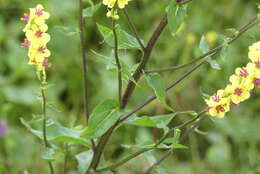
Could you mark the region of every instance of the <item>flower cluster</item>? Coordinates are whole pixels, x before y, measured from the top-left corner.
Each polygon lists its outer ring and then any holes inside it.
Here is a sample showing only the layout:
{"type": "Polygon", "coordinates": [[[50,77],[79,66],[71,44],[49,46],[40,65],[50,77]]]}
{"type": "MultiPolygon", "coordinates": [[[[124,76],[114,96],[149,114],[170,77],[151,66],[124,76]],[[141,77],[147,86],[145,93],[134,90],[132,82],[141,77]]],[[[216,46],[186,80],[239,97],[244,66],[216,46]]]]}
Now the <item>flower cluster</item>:
{"type": "Polygon", "coordinates": [[[251,90],[255,87],[260,87],[260,41],[253,44],[253,45],[249,47],[249,52],[248,56],[251,61],[251,62],[246,65],[245,67],[235,69],[235,74],[230,77],[230,85],[229,83],[223,91],[223,89],[219,90],[212,96],[208,99],[206,99],[206,102],[208,106],[209,110],[209,115],[213,116],[224,117],[226,112],[230,111],[230,105],[234,104],[237,105],[241,102],[249,98],[251,90]]]}
{"type": "Polygon", "coordinates": [[[45,23],[45,20],[49,18],[49,13],[45,12],[43,6],[39,4],[34,8],[30,8],[30,13],[25,13],[21,20],[26,23],[26,25],[23,30],[25,33],[26,38],[25,38],[23,43],[22,44],[23,47],[28,49],[29,64],[35,65],[37,66],[37,70],[42,72],[45,73],[45,68],[49,66],[48,59],[49,55],[50,57],[50,52],[47,48],[47,44],[50,40],[50,35],[46,33],[48,27],[45,23]]]}
{"type": "Polygon", "coordinates": [[[110,18],[115,19],[113,20],[118,20],[119,18],[119,16],[117,10],[115,6],[117,4],[120,9],[126,8],[125,7],[128,3],[131,0],[103,0],[103,4],[107,6],[109,9],[107,13],[107,17],[110,18]]]}

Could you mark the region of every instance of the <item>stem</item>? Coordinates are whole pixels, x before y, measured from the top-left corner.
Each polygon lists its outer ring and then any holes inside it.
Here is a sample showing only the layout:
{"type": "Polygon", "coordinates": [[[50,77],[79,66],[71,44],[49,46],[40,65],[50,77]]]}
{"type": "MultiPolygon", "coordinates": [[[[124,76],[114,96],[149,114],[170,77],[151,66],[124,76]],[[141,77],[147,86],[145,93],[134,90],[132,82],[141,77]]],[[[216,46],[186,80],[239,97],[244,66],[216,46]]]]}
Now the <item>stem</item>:
{"type": "Polygon", "coordinates": [[[94,172],[99,172],[97,173],[109,170],[112,170],[124,164],[130,160],[136,157],[145,152],[155,149],[156,148],[152,147],[150,148],[145,148],[141,149],[130,155],[122,159],[122,160],[111,165],[100,169],[98,169],[94,172]]]}
{"type": "MultiPolygon", "coordinates": [[[[97,166],[98,164],[103,151],[104,151],[105,146],[107,143],[111,135],[116,128],[119,124],[127,119],[135,113],[140,110],[151,102],[156,99],[156,96],[152,96],[143,103],[138,106],[134,109],[121,117],[114,125],[114,126],[109,129],[101,138],[96,149],[97,155],[95,155],[95,153],[90,166],[97,166]]],[[[214,51],[212,50],[205,54],[204,53],[202,60],[195,65],[189,70],[172,83],[166,88],[166,92],[167,91],[175,86],[187,77],[198,68],[202,65],[207,62],[209,56],[212,56],[216,54],[220,49],[218,49],[214,51]]],[[[249,23],[244,26],[239,30],[238,29],[238,34],[234,36],[233,37],[229,42],[228,44],[230,44],[234,41],[246,31],[254,26],[259,23],[259,21],[256,16],[255,18],[250,21],[249,23]]]]}
{"type": "MultiPolygon", "coordinates": [[[[136,83],[139,80],[143,71],[144,70],[149,59],[154,46],[156,42],[161,34],[163,30],[167,24],[167,15],[164,15],[164,17],[156,28],[152,35],[152,36],[147,45],[145,48],[144,55],[139,65],[133,75],[133,77],[136,83]]],[[[123,96],[122,103],[123,101],[123,108],[125,108],[134,90],[136,85],[137,84],[132,81],[129,81],[129,82],[123,96]]]]}
{"type": "Polygon", "coordinates": [[[118,38],[116,30],[116,25],[115,20],[113,20],[112,24],[113,29],[114,41],[114,50],[115,58],[117,66],[118,74],[118,99],[120,106],[121,108],[122,106],[122,101],[121,103],[122,95],[122,70],[118,54],[118,38]]]}
{"type": "Polygon", "coordinates": [[[142,42],[139,34],[138,33],[138,32],[135,26],[131,20],[125,7],[123,10],[125,16],[126,16],[128,24],[135,36],[139,44],[143,51],[145,51],[145,47],[142,42]]]}
{"type": "MultiPolygon", "coordinates": [[[[42,82],[41,88],[42,102],[42,106],[43,122],[42,128],[43,130],[43,139],[45,147],[45,149],[48,149],[50,146],[47,139],[47,128],[46,121],[47,123],[46,109],[46,99],[44,90],[45,90],[44,84],[42,82]]],[[[54,170],[52,163],[53,162],[48,161],[48,163],[50,170],[51,174],[54,174],[55,173],[54,170]]]]}
{"type": "MultiPolygon", "coordinates": [[[[159,165],[166,159],[170,156],[174,149],[175,148],[172,148],[170,149],[164,153],[162,157],[159,159],[144,172],[144,174],[150,174],[154,167],[158,166],[159,165]]],[[[185,131],[185,132],[181,137],[179,143],[183,143],[183,142],[187,137],[187,136],[195,130],[202,122],[207,116],[204,116],[199,119],[199,120],[194,123],[192,127],[185,131]]]]}
{"type": "Polygon", "coordinates": [[[83,84],[84,102],[84,111],[86,119],[87,124],[88,123],[89,117],[88,97],[88,86],[87,63],[87,59],[85,51],[86,51],[86,47],[84,39],[85,27],[85,21],[83,17],[83,4],[82,0],[79,0],[79,17],[80,17],[79,21],[80,37],[81,44],[82,62],[82,66],[83,80],[83,84]]]}

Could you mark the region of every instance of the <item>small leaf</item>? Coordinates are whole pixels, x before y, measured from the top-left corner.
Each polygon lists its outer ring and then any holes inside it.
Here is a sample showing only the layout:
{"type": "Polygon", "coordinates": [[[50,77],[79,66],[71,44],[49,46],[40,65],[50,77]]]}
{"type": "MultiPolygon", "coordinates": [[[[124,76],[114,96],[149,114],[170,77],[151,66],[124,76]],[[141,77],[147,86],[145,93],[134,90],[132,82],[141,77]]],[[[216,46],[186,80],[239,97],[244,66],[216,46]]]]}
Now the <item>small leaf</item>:
{"type": "Polygon", "coordinates": [[[49,161],[54,161],[55,160],[55,156],[54,158],[55,153],[54,149],[50,148],[48,148],[43,152],[42,157],[43,159],[49,161]]]}
{"type": "Polygon", "coordinates": [[[175,149],[187,149],[188,147],[184,145],[176,143],[172,144],[172,147],[175,149]]]}
{"type": "Polygon", "coordinates": [[[199,46],[201,52],[204,54],[208,52],[209,52],[210,48],[209,50],[209,46],[206,39],[204,35],[201,37],[201,38],[199,46]]]}
{"type": "MultiPolygon", "coordinates": [[[[127,31],[122,30],[119,25],[118,25],[116,29],[118,37],[118,48],[121,49],[141,49],[139,44],[135,37],[134,37],[126,32],[127,31]]],[[[114,40],[113,31],[109,28],[99,24],[97,24],[98,28],[100,32],[103,37],[104,40],[109,46],[114,47],[114,40]]]]}
{"type": "Polygon", "coordinates": [[[217,61],[210,58],[208,61],[208,62],[213,69],[220,70],[222,69],[220,65],[219,65],[217,61]]]}
{"type": "Polygon", "coordinates": [[[77,160],[78,164],[78,168],[79,174],[85,174],[87,170],[88,169],[92,159],[93,155],[93,151],[91,150],[88,151],[80,153],[75,156],[77,160]]]}
{"type": "Polygon", "coordinates": [[[83,17],[92,17],[101,6],[101,3],[97,3],[99,4],[93,5],[92,6],[87,8],[83,10],[83,17]]]}
{"type": "Polygon", "coordinates": [[[175,35],[176,33],[176,32],[184,21],[187,16],[187,5],[180,5],[175,2],[177,1],[172,0],[166,10],[167,13],[168,25],[172,35],[175,35]]]}
{"type": "Polygon", "coordinates": [[[166,107],[165,108],[171,111],[173,111],[173,109],[169,106],[167,105],[166,98],[166,93],[165,89],[166,89],[165,83],[161,77],[158,73],[148,73],[144,75],[146,76],[145,77],[147,81],[149,86],[153,89],[157,98],[160,102],[162,104],[166,107]]]}
{"type": "Polygon", "coordinates": [[[167,127],[167,126],[170,122],[175,116],[175,114],[169,114],[165,115],[162,115],[150,117],[149,116],[135,117],[128,120],[125,123],[137,126],[145,127],[149,127],[162,128],[167,127]]]}
{"type": "Polygon", "coordinates": [[[225,61],[228,53],[228,45],[224,45],[221,50],[220,53],[220,58],[224,61],[225,61]]]}

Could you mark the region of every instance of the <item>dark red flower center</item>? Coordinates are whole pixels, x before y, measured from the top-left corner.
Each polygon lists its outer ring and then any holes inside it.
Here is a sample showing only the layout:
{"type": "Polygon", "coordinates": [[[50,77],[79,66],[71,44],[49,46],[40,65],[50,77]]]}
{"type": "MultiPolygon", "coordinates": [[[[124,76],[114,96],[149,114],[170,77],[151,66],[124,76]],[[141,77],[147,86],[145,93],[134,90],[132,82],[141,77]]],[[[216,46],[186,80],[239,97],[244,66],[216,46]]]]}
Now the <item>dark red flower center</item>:
{"type": "Polygon", "coordinates": [[[217,113],[225,112],[225,110],[221,105],[217,105],[219,106],[216,106],[216,109],[217,113]]]}
{"type": "Polygon", "coordinates": [[[260,61],[259,60],[254,62],[256,67],[256,68],[260,69],[260,61]]]}
{"type": "Polygon", "coordinates": [[[43,37],[42,36],[44,32],[40,30],[38,30],[35,32],[35,36],[39,37],[43,37]]]}
{"type": "Polygon", "coordinates": [[[246,78],[249,74],[247,70],[243,68],[241,68],[240,72],[240,76],[243,77],[245,77],[246,78]]]}
{"type": "Polygon", "coordinates": [[[219,102],[220,101],[220,97],[216,95],[214,95],[213,97],[212,95],[212,100],[215,102],[219,102]]]}
{"type": "Polygon", "coordinates": [[[240,96],[241,96],[241,95],[243,92],[241,88],[236,88],[234,92],[235,95],[240,96]]]}
{"type": "Polygon", "coordinates": [[[43,15],[43,9],[40,9],[36,8],[35,13],[35,14],[39,16],[43,15]]]}
{"type": "Polygon", "coordinates": [[[42,53],[45,53],[46,48],[42,46],[38,48],[38,51],[42,53]]]}

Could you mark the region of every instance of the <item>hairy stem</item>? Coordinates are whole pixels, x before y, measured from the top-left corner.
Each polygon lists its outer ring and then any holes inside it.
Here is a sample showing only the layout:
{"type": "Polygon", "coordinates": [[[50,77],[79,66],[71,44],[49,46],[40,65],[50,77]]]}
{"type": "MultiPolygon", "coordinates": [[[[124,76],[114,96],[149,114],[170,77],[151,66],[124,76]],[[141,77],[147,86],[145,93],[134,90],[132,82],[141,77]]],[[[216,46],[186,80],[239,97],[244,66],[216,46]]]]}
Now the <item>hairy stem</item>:
{"type": "Polygon", "coordinates": [[[85,51],[86,51],[86,47],[84,38],[85,28],[85,21],[83,15],[83,4],[82,0],[79,0],[79,20],[80,38],[81,46],[82,62],[82,66],[83,80],[83,84],[84,102],[84,111],[86,119],[87,124],[88,123],[89,117],[88,97],[88,83],[87,66],[87,57],[85,51]]]}
{"type": "MultiPolygon", "coordinates": [[[[47,139],[47,124],[46,126],[47,122],[46,109],[46,101],[45,90],[44,92],[45,88],[43,83],[41,86],[42,105],[42,109],[43,119],[43,123],[42,127],[43,131],[43,140],[45,147],[45,149],[48,149],[50,146],[47,139]]],[[[48,163],[51,174],[54,174],[55,173],[54,170],[53,166],[51,161],[48,161],[48,163]]]]}
{"type": "Polygon", "coordinates": [[[114,19],[112,23],[113,30],[114,40],[114,51],[115,59],[117,67],[118,75],[118,99],[120,106],[121,108],[122,106],[122,101],[121,103],[122,95],[122,71],[121,64],[119,59],[118,50],[118,38],[116,30],[116,24],[114,19]]]}

